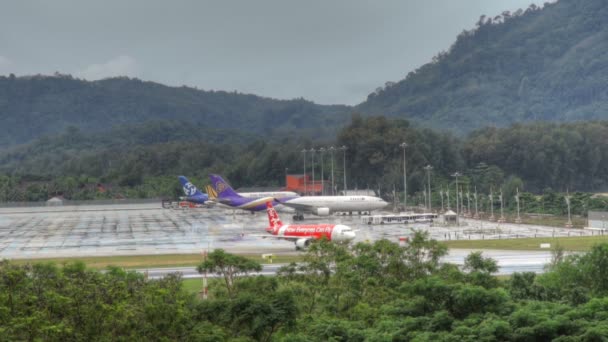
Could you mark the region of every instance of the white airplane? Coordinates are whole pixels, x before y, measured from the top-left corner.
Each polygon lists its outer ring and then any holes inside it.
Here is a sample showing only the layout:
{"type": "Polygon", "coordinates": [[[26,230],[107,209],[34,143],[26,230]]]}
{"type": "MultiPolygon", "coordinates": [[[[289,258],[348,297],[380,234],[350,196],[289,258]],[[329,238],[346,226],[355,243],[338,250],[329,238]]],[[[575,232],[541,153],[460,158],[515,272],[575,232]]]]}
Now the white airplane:
{"type": "Polygon", "coordinates": [[[295,209],[296,213],[293,217],[294,220],[303,220],[303,213],[310,213],[319,216],[327,216],[336,212],[369,212],[386,207],[388,203],[378,197],[368,196],[305,196],[288,199],[277,199],[278,202],[287,207],[295,209]]]}
{"type": "Polygon", "coordinates": [[[279,191],[275,192],[239,192],[238,194],[243,197],[248,198],[261,198],[270,197],[278,199],[281,199],[287,197],[296,197],[300,196],[297,193],[288,191],[279,191]]]}

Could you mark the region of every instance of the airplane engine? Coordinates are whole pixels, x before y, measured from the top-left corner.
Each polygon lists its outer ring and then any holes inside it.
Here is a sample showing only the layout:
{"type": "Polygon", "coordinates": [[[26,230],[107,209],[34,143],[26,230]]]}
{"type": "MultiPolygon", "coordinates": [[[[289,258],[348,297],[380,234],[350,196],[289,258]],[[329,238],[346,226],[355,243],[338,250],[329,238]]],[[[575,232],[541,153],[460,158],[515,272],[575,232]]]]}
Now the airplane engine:
{"type": "Polygon", "coordinates": [[[317,208],[314,210],[314,214],[318,216],[328,216],[330,215],[330,211],[329,208],[325,207],[323,208],[317,208]]]}
{"type": "Polygon", "coordinates": [[[296,240],[295,244],[296,246],[296,250],[304,249],[308,248],[308,247],[312,241],[312,239],[303,238],[299,238],[301,239],[296,240]]]}

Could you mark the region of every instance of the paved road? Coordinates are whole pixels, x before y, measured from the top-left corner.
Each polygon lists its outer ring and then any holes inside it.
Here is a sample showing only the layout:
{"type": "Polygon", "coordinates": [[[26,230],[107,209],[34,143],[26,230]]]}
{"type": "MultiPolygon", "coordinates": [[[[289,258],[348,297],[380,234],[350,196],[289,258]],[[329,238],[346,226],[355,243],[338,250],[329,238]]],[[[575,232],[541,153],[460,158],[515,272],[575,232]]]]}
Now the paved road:
{"type": "MultiPolygon", "coordinates": [[[[547,251],[523,251],[501,250],[481,250],[484,257],[490,257],[497,261],[499,268],[498,274],[503,275],[508,275],[517,272],[529,272],[542,273],[546,264],[550,262],[551,258],[551,252],[547,251]]],[[[477,250],[457,249],[451,249],[450,254],[443,259],[446,262],[454,263],[458,265],[463,265],[465,257],[470,253],[477,250]]]]}
{"type": "MultiPolygon", "coordinates": [[[[499,267],[498,275],[508,275],[517,272],[529,272],[542,273],[544,266],[550,261],[551,257],[550,252],[518,251],[484,250],[483,255],[497,260],[499,267]]],[[[172,273],[180,273],[183,278],[200,278],[203,276],[198,273],[194,267],[174,267],[170,268],[160,268],[138,269],[137,272],[147,272],[150,279],[157,279],[172,273]]],[[[463,250],[451,250],[449,255],[442,259],[443,261],[463,266],[465,257],[473,250],[463,250]]],[[[286,264],[265,264],[261,273],[253,273],[253,275],[275,275],[280,267],[286,264]]],[[[211,273],[208,277],[215,277],[211,273]]]]}
{"type": "MultiPolygon", "coordinates": [[[[147,273],[149,279],[158,279],[172,273],[180,273],[184,279],[195,278],[202,278],[202,275],[198,273],[195,267],[188,267],[181,267],[159,268],[137,269],[136,271],[143,273],[147,273]]],[[[250,275],[257,275],[274,276],[278,272],[279,268],[287,264],[263,264],[263,269],[260,273],[255,272],[250,275]]],[[[208,277],[217,277],[217,274],[208,274],[208,277]]]]}

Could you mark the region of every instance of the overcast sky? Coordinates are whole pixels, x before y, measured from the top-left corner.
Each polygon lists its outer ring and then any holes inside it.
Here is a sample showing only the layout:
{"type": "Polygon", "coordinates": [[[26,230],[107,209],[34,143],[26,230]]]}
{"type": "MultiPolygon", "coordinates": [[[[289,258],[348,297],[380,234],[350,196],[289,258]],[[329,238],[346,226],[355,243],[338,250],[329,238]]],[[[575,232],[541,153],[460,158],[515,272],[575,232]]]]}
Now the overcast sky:
{"type": "Polygon", "coordinates": [[[186,85],[208,90],[231,90],[282,99],[302,97],[323,104],[356,104],[364,101],[367,95],[387,81],[398,81],[442,50],[447,50],[461,31],[473,28],[480,14],[495,16],[505,10],[525,9],[532,1],[539,5],[542,1],[524,0],[423,0],[368,1],[356,0],[240,0],[183,0],[167,1],[145,0],[106,0],[102,1],[58,0],[18,1],[0,0],[0,74],[51,74],[57,71],[92,80],[114,76],[124,75],[176,86],[186,85]]]}

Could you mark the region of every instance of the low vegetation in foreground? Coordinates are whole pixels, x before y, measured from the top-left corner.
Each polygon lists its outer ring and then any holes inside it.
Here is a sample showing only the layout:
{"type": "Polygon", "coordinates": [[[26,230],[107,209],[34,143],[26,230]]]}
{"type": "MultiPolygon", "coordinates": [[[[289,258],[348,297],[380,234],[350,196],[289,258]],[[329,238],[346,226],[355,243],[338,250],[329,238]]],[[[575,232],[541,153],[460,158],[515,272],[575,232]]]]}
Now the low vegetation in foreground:
{"type": "Polygon", "coordinates": [[[304,256],[304,263],[284,266],[276,277],[249,276],[250,272],[261,269],[260,263],[216,249],[197,269],[219,275],[211,282],[208,299],[204,300],[192,293],[196,284],[184,284],[178,275],[172,275],[160,280],[150,280],[138,273],[111,266],[104,272],[88,269],[79,261],[59,267],[52,263],[20,264],[4,261],[0,263],[0,340],[86,341],[91,340],[232,341],[545,341],[601,341],[608,337],[608,272],[608,244],[595,245],[587,254],[566,256],[557,248],[545,274],[517,273],[507,280],[495,277],[497,262],[477,252],[468,256],[462,269],[450,264],[440,264],[439,260],[447,251],[447,247],[419,231],[405,247],[382,239],[372,244],[360,243],[351,248],[323,241],[313,244],[304,256]]]}

